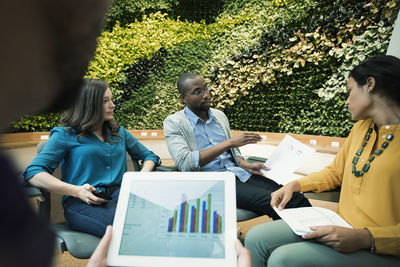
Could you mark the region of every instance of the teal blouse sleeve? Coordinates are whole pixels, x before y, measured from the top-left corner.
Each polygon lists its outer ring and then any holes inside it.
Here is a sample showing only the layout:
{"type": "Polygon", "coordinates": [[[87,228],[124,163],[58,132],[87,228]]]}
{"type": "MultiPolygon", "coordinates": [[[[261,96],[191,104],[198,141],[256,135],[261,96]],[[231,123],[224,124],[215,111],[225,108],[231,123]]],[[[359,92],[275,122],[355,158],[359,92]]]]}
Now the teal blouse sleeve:
{"type": "Polygon", "coordinates": [[[122,135],[124,135],[125,144],[126,146],[126,150],[133,160],[134,159],[144,162],[149,160],[153,161],[156,165],[157,166],[161,164],[161,161],[159,157],[154,153],[148,149],[142,144],[132,135],[126,130],[122,127],[121,126],[120,133],[122,135]]]}
{"type": "Polygon", "coordinates": [[[50,131],[50,138],[40,153],[34,158],[32,162],[22,173],[25,182],[38,173],[42,172],[46,172],[52,174],[59,165],[68,151],[66,139],[66,131],[61,127],[57,127],[50,131]]]}

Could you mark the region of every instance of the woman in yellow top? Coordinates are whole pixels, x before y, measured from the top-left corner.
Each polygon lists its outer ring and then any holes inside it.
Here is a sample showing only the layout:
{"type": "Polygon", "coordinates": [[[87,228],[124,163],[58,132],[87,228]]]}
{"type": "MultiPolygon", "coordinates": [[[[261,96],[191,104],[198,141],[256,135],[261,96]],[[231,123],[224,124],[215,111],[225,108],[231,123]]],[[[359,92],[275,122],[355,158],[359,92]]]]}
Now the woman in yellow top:
{"type": "Polygon", "coordinates": [[[337,213],[355,228],[353,229],[336,226],[311,227],[311,233],[298,236],[281,220],[271,222],[259,225],[250,230],[246,237],[245,244],[252,254],[253,266],[394,266],[400,266],[400,119],[400,59],[390,56],[376,56],[355,67],[350,73],[347,85],[348,97],[346,104],[354,120],[358,120],[332,164],[321,171],[287,184],[272,194],[271,205],[283,209],[294,192],[311,190],[317,192],[328,190],[341,186],[341,192],[337,213]]]}

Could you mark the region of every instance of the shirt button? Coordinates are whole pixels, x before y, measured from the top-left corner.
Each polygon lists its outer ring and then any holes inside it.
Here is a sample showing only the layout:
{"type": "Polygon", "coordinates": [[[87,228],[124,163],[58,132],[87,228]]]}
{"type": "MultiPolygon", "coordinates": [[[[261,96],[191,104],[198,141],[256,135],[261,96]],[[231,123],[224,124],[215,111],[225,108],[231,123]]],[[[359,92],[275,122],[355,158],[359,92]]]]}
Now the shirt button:
{"type": "Polygon", "coordinates": [[[382,138],[386,138],[386,136],[384,135],[382,135],[382,138]]]}

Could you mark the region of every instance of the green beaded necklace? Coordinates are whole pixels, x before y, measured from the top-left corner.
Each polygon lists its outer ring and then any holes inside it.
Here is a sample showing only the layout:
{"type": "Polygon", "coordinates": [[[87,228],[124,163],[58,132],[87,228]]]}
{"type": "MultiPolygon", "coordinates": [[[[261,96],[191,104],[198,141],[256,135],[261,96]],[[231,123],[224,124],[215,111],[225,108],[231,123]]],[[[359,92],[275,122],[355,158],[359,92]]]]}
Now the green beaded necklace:
{"type": "Polygon", "coordinates": [[[393,133],[397,127],[397,124],[392,133],[393,134],[388,134],[386,138],[387,140],[381,146],[381,148],[377,149],[374,153],[374,155],[371,155],[367,162],[364,165],[360,171],[356,171],[356,165],[361,155],[362,154],[367,143],[370,138],[370,134],[371,134],[373,130],[372,126],[370,126],[365,136],[364,141],[362,144],[361,148],[356,152],[356,154],[353,159],[352,164],[352,173],[357,177],[361,177],[365,173],[369,171],[370,165],[375,158],[375,157],[380,155],[383,153],[384,149],[388,147],[389,143],[394,139],[393,133]]]}

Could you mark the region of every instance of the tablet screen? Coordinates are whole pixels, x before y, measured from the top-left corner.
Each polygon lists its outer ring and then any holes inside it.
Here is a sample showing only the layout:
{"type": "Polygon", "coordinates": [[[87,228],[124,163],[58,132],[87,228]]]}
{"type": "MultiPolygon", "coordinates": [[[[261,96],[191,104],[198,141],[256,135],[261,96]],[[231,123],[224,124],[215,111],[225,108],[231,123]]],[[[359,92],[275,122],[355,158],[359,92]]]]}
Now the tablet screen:
{"type": "Polygon", "coordinates": [[[113,237],[108,255],[109,265],[130,266],[231,266],[236,260],[233,244],[236,236],[235,178],[233,173],[185,173],[181,172],[167,173],[126,173],[123,180],[114,221],[113,237]]]}
{"type": "Polygon", "coordinates": [[[159,181],[155,184],[151,181],[140,180],[131,185],[126,217],[124,224],[119,254],[124,255],[155,256],[190,257],[225,258],[224,237],[224,181],[159,181]]]}

